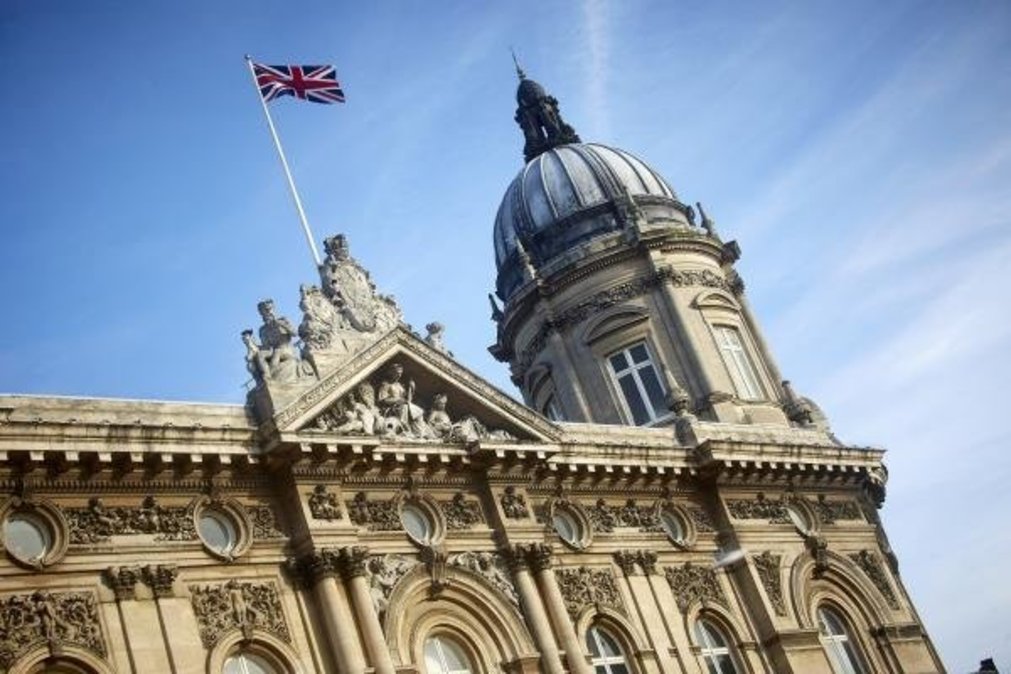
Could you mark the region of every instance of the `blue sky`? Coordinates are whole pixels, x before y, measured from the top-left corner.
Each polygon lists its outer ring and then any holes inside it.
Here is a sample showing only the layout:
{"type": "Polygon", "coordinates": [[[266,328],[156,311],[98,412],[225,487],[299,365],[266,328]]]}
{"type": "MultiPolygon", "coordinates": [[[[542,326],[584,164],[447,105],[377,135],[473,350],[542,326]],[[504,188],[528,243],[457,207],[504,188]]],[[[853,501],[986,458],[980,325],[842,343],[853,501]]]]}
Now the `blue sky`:
{"type": "Polygon", "coordinates": [[[844,441],[886,446],[892,477],[884,515],[906,582],[942,655],[953,672],[967,671],[990,653],[1011,668],[1011,583],[1007,579],[1011,470],[1005,406],[1011,339],[1006,273],[1011,264],[1011,9],[1007,2],[762,2],[299,3],[231,2],[60,2],[8,0],[0,7],[0,56],[9,74],[0,119],[4,137],[0,163],[0,285],[5,291],[5,326],[0,338],[0,388],[13,392],[242,402],[245,373],[239,332],[256,324],[256,301],[269,296],[297,323],[298,284],[315,278],[242,55],[270,62],[334,62],[349,99],[344,107],[279,102],[274,113],[317,238],[341,231],[383,291],[395,294],[413,326],[440,319],[458,359],[509,391],[507,371],[484,351],[494,337],[485,295],[493,286],[492,220],[505,187],[521,166],[522,138],[513,121],[515,81],[508,49],[514,45],[527,71],[560,99],[563,114],[584,139],[616,145],[639,155],[664,174],[684,201],[703,200],[724,236],[741,242],[748,294],[784,373],[825,408],[844,441]]]}

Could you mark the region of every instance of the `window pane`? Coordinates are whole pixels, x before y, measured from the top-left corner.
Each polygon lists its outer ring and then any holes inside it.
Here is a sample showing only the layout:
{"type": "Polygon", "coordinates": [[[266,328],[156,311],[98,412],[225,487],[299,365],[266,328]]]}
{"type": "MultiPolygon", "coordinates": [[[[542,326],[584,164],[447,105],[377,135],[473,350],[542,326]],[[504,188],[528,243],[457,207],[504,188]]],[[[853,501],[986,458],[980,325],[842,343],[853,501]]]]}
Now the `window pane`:
{"type": "Polygon", "coordinates": [[[621,387],[626,401],[633,418],[633,424],[640,425],[647,423],[651,418],[647,411],[643,400],[635,383],[631,374],[619,378],[619,383],[621,387]]]}
{"type": "Polygon", "coordinates": [[[664,390],[658,379],[655,369],[650,365],[639,370],[639,374],[650,401],[655,417],[663,416],[667,412],[666,408],[665,395],[664,390]]]}
{"type": "Polygon", "coordinates": [[[228,552],[234,547],[237,537],[234,527],[226,515],[213,511],[206,511],[200,516],[199,527],[199,532],[207,546],[218,552],[228,552]]]}
{"type": "Polygon", "coordinates": [[[624,663],[618,663],[611,666],[611,674],[628,674],[628,669],[624,663]]]}
{"type": "Polygon", "coordinates": [[[616,374],[620,373],[628,368],[629,366],[623,351],[611,356],[610,357],[611,366],[616,374]]]}
{"type": "Polygon", "coordinates": [[[402,521],[405,528],[411,536],[420,541],[424,542],[428,540],[430,536],[430,528],[428,520],[424,513],[414,506],[408,505],[403,508],[402,513],[402,521]]]}
{"type": "Polygon", "coordinates": [[[648,362],[649,360],[649,356],[644,344],[637,344],[630,349],[630,354],[634,363],[638,364],[648,362]]]}
{"type": "Polygon", "coordinates": [[[714,658],[717,663],[718,671],[721,674],[737,674],[732,660],[729,655],[719,655],[714,658]]]}
{"type": "Polygon", "coordinates": [[[10,552],[21,560],[30,561],[41,559],[48,550],[50,543],[47,527],[38,518],[22,514],[13,514],[7,520],[5,527],[5,545],[10,552]]]}
{"type": "Polygon", "coordinates": [[[621,651],[617,644],[611,636],[604,631],[598,628],[594,628],[594,630],[598,636],[601,648],[602,648],[602,655],[610,657],[611,656],[621,656],[621,651]]]}

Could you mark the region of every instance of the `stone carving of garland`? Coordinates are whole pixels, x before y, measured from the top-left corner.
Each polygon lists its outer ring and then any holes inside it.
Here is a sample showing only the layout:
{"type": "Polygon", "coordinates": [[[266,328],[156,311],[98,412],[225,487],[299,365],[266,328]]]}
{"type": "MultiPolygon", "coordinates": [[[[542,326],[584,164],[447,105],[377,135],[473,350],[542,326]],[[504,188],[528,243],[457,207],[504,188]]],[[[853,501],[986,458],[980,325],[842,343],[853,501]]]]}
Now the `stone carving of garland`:
{"type": "Polygon", "coordinates": [[[226,634],[235,629],[240,630],[246,639],[251,638],[254,630],[267,632],[289,643],[291,639],[280,601],[278,591],[273,582],[243,582],[233,579],[224,584],[214,585],[190,585],[194,611],[198,622],[201,641],[206,648],[210,649],[226,634]]]}
{"type": "Polygon", "coordinates": [[[706,566],[687,562],[679,567],[666,567],[665,576],[673,592],[680,610],[684,613],[694,602],[699,601],[704,604],[712,602],[726,605],[726,598],[713,570],[706,566]]]}
{"type": "Polygon", "coordinates": [[[756,570],[768,597],[777,615],[785,616],[787,612],[783,596],[780,569],[781,556],[766,551],[753,558],[756,570]]]}
{"type": "Polygon", "coordinates": [[[711,533],[716,530],[711,519],[706,511],[697,507],[686,507],[685,509],[692,521],[698,533],[711,533]]]}
{"type": "Polygon", "coordinates": [[[899,606],[898,599],[888,579],[887,574],[879,557],[868,550],[865,550],[849,555],[850,559],[854,561],[867,576],[886,600],[890,608],[897,610],[899,606]]]}
{"type": "Polygon", "coordinates": [[[635,501],[630,499],[622,506],[612,506],[601,499],[592,507],[587,509],[587,514],[596,532],[608,533],[619,527],[626,528],[637,528],[641,531],[661,531],[662,529],[654,507],[637,505],[635,501]]]}
{"type": "Polygon", "coordinates": [[[166,507],[159,504],[154,496],[147,496],[139,507],[106,507],[100,498],[93,497],[86,508],[67,508],[63,511],[68,521],[70,544],[90,544],[106,542],[115,535],[155,534],[155,540],[182,541],[197,540],[191,507],[166,507]]]}
{"type": "Polygon", "coordinates": [[[464,552],[450,557],[449,565],[466,569],[482,577],[498,590],[518,609],[520,605],[518,595],[509,572],[507,563],[500,554],[488,552],[464,552]]]}
{"type": "Polygon", "coordinates": [[[500,503],[504,514],[507,518],[514,519],[524,519],[529,517],[529,511],[526,500],[522,494],[517,493],[514,486],[507,486],[500,498],[500,503]]]}
{"type": "Polygon", "coordinates": [[[98,615],[97,603],[94,594],[82,592],[47,592],[39,590],[31,594],[21,594],[0,598],[0,666],[5,671],[22,655],[40,645],[48,645],[51,652],[57,652],[62,646],[71,645],[91,651],[103,659],[106,655],[106,647],[98,615]]]}
{"type": "Polygon", "coordinates": [[[254,539],[269,539],[284,538],[285,534],[278,528],[278,523],[273,509],[269,506],[263,505],[246,507],[252,526],[254,539]]]}
{"type": "Polygon", "coordinates": [[[862,520],[863,516],[860,507],[856,501],[831,501],[820,498],[810,502],[823,524],[832,524],[837,520],[862,520]]]}
{"type": "Polygon", "coordinates": [[[767,520],[773,524],[786,524],[791,522],[786,507],[782,502],[769,500],[762,494],[758,494],[755,499],[737,500],[731,500],[726,503],[730,514],[736,519],[758,519],[767,520]]]}
{"type": "Polygon", "coordinates": [[[376,501],[370,500],[365,492],[359,492],[353,499],[346,504],[350,519],[353,524],[366,527],[369,531],[395,531],[403,529],[395,499],[376,501]]]}
{"type": "Polygon", "coordinates": [[[607,607],[623,612],[623,606],[613,572],[609,569],[591,569],[585,566],[574,569],[556,569],[556,577],[567,611],[574,620],[585,606],[592,605],[598,608],[607,607]]]}
{"type": "Polygon", "coordinates": [[[459,491],[450,501],[439,503],[445,519],[447,529],[452,530],[468,529],[483,521],[480,505],[477,501],[467,501],[463,493],[459,491]]]}

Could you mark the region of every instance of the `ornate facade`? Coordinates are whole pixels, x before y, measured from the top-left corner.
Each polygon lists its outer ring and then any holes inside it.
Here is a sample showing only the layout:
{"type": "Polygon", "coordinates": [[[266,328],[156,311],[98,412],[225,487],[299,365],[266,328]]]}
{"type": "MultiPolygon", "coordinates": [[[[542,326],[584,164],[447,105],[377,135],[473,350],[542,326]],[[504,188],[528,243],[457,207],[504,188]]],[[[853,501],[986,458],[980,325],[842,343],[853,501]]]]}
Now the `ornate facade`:
{"type": "Polygon", "coordinates": [[[7,557],[0,564],[0,670],[9,672],[364,673],[722,674],[944,671],[905,589],[879,518],[887,477],[880,450],[845,445],[832,434],[823,413],[783,382],[733,269],[740,247],[722,240],[705,212],[682,203],[663,177],[627,152],[582,142],[544,89],[521,73],[516,119],[524,133],[526,165],[508,189],[494,227],[498,275],[493,354],[508,364],[527,404],[517,403],[457,362],[445,348],[438,322],[422,338],[404,326],[396,301],[379,293],[341,235],[328,239],[318,285],[302,285],[299,325],[277,315],[270,299],[260,303],[261,328],[242,333],[253,388],[243,406],[8,396],[0,397],[0,511],[7,557]]]}

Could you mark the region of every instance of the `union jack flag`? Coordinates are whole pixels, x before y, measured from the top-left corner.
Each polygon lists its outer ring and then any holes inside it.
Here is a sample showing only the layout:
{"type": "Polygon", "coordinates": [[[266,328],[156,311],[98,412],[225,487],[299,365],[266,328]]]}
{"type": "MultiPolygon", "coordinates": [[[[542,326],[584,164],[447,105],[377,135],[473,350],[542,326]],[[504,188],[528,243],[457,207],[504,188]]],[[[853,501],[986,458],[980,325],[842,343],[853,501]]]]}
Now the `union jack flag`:
{"type": "Polygon", "coordinates": [[[334,66],[326,65],[266,65],[253,63],[256,81],[264,101],[270,101],[283,96],[294,96],[301,99],[324,104],[341,103],[345,101],[345,96],[337,80],[334,66]]]}

